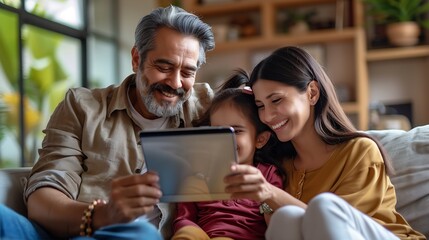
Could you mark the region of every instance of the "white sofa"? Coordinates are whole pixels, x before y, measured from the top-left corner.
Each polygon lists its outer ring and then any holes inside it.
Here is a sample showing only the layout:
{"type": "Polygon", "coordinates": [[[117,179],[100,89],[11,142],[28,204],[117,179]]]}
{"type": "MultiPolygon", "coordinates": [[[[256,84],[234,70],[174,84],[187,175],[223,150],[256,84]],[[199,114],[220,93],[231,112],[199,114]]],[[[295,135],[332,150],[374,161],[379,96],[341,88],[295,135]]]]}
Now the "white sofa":
{"type": "MultiPolygon", "coordinates": [[[[423,233],[429,240],[429,125],[415,127],[409,131],[393,130],[377,130],[367,131],[370,135],[377,137],[384,146],[392,159],[397,174],[391,178],[391,179],[396,188],[398,201],[397,205],[397,209],[407,220],[413,228],[423,233]]],[[[31,168],[20,168],[18,169],[0,169],[0,202],[6,204],[20,213],[26,216],[26,209],[23,200],[23,184],[31,168]]]]}

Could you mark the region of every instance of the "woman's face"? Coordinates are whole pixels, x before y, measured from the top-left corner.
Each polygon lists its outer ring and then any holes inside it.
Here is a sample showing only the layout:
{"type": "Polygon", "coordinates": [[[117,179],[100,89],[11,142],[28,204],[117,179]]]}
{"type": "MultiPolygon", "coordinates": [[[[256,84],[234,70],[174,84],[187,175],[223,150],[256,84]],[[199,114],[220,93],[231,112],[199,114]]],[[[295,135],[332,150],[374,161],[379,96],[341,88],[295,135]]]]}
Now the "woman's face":
{"type": "Polygon", "coordinates": [[[280,141],[287,142],[300,134],[309,120],[310,114],[310,101],[307,92],[300,93],[297,88],[279,82],[268,80],[260,79],[253,85],[252,89],[255,96],[255,102],[258,107],[259,116],[262,122],[269,126],[275,133],[280,141]]]}
{"type": "Polygon", "coordinates": [[[226,103],[221,106],[215,111],[211,114],[210,119],[212,126],[230,126],[234,128],[236,138],[237,148],[238,162],[242,164],[246,164],[253,165],[253,158],[255,150],[256,140],[256,130],[253,124],[245,117],[243,113],[234,106],[230,104],[226,103]]]}

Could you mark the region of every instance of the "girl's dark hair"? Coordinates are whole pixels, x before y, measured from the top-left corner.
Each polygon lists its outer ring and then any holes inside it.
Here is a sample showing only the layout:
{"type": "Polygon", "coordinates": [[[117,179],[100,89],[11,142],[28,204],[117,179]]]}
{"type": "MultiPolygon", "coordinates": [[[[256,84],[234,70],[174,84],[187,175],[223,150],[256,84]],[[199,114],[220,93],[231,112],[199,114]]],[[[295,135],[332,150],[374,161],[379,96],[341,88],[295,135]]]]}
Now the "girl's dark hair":
{"type": "Polygon", "coordinates": [[[261,122],[258,115],[258,109],[254,102],[254,95],[250,90],[246,90],[241,87],[248,85],[249,79],[247,72],[239,68],[226,82],[220,86],[215,95],[210,106],[199,120],[194,124],[197,126],[206,126],[210,125],[210,115],[226,104],[233,106],[245,116],[252,124],[255,127],[257,135],[265,131],[271,132],[271,137],[265,146],[260,149],[256,149],[254,157],[254,164],[261,162],[270,164],[276,166],[279,174],[283,177],[284,181],[286,179],[284,170],[281,165],[281,161],[275,159],[272,154],[273,151],[277,142],[275,135],[268,126],[261,122]]]}
{"type": "MultiPolygon", "coordinates": [[[[314,110],[315,119],[314,123],[315,129],[325,143],[332,145],[342,143],[358,137],[366,137],[375,141],[379,148],[385,162],[386,173],[393,174],[393,168],[386,152],[378,140],[362,132],[357,131],[343,110],[338,99],[332,82],[320,65],[311,55],[304,50],[298,47],[288,46],[276,50],[269,56],[260,62],[252,71],[249,81],[249,85],[252,86],[260,79],[264,79],[279,82],[296,88],[301,93],[306,91],[309,84],[313,80],[317,82],[320,90],[320,96],[314,110]]],[[[280,153],[288,159],[296,157],[296,151],[290,141],[284,143],[280,153]]]]}

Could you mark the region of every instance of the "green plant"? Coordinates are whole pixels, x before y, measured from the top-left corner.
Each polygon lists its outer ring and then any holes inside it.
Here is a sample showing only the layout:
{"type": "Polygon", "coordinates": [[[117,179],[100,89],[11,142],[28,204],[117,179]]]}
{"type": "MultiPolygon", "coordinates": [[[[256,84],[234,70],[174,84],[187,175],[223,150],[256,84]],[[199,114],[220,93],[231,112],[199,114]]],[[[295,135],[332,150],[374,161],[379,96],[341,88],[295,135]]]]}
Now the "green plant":
{"type": "MultiPolygon", "coordinates": [[[[20,92],[19,73],[19,32],[18,15],[14,13],[0,9],[0,71],[4,72],[5,80],[0,74],[0,121],[0,141],[10,134],[20,143],[22,135],[20,131],[24,130],[25,145],[21,147],[24,149],[24,157],[30,164],[36,159],[38,146],[41,134],[41,129],[44,119],[42,114],[52,111],[63,96],[68,86],[68,75],[58,57],[58,51],[64,39],[63,35],[48,31],[31,25],[27,25],[22,28],[22,36],[23,50],[28,51],[28,58],[31,59],[29,66],[24,69],[24,92],[20,92]],[[22,99],[24,128],[20,130],[20,115],[21,101],[22,99]],[[3,108],[1,104],[6,105],[3,108]]],[[[40,16],[48,18],[43,6],[36,3],[31,13],[40,16]]]]}
{"type": "Polygon", "coordinates": [[[413,21],[426,28],[429,28],[429,19],[424,19],[423,15],[429,11],[429,3],[425,0],[363,0],[363,2],[368,4],[368,10],[369,14],[373,16],[375,20],[381,23],[391,23],[413,21]]]}

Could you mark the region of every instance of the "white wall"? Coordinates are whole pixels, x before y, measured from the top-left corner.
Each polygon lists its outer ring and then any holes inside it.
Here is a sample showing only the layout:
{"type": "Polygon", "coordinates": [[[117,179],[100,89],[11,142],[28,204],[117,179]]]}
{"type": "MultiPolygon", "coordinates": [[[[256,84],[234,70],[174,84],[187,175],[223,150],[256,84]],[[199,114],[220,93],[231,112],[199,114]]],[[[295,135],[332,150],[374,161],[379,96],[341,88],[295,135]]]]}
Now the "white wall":
{"type": "Polygon", "coordinates": [[[427,78],[429,71],[429,61],[425,58],[413,58],[409,59],[374,62],[369,63],[369,89],[370,103],[381,102],[387,104],[397,104],[411,102],[413,106],[413,115],[414,125],[421,125],[428,124],[429,114],[428,100],[429,82],[427,78]]]}

